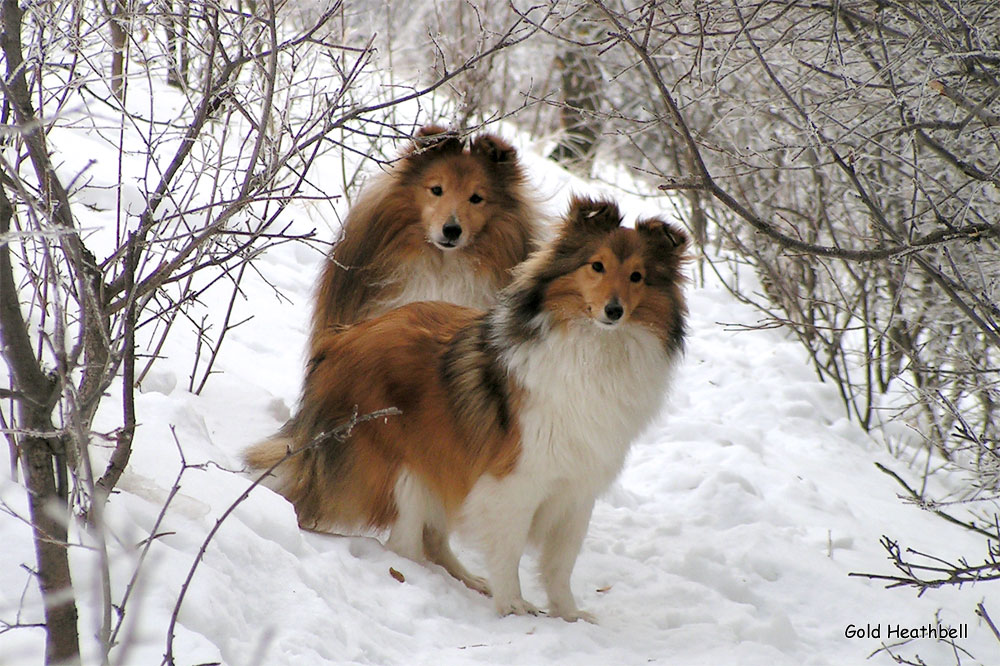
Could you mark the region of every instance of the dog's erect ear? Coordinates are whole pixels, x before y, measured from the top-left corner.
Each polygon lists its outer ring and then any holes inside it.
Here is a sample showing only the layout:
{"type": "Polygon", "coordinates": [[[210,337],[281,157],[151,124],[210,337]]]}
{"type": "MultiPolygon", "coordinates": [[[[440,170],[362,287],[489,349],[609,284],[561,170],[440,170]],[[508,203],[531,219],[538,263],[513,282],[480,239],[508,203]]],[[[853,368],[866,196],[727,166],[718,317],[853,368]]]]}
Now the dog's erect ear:
{"type": "Polygon", "coordinates": [[[429,125],[420,128],[415,136],[408,152],[413,153],[433,152],[438,153],[454,153],[461,152],[464,148],[464,142],[456,133],[436,125],[429,125]]]}
{"type": "Polygon", "coordinates": [[[574,196],[570,203],[570,208],[566,218],[567,224],[574,229],[586,231],[598,231],[609,232],[620,226],[622,217],[615,202],[607,199],[592,199],[588,197],[574,196]]]}
{"type": "Polygon", "coordinates": [[[493,162],[498,163],[514,162],[517,158],[517,151],[513,146],[503,139],[493,134],[481,134],[472,141],[470,149],[472,153],[483,155],[493,162]]]}
{"type": "Polygon", "coordinates": [[[638,221],[636,226],[637,231],[644,237],[659,247],[665,252],[677,254],[683,253],[687,248],[689,241],[687,233],[682,229],[658,218],[651,218],[638,221]]]}

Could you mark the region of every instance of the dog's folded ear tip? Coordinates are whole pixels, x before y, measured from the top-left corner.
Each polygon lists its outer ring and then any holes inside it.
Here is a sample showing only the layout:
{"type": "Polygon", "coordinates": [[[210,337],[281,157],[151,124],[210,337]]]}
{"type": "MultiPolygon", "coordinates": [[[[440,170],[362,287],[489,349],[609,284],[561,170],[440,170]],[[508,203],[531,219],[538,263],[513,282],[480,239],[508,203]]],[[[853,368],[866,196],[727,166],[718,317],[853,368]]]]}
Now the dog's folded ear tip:
{"type": "Polygon", "coordinates": [[[416,133],[415,137],[420,138],[434,136],[447,133],[448,131],[445,127],[434,124],[421,126],[416,133]]]}
{"type": "Polygon", "coordinates": [[[622,217],[617,204],[612,199],[596,199],[581,195],[574,195],[571,200],[567,218],[570,223],[575,225],[598,226],[602,228],[615,228],[621,225],[622,217]]]}
{"type": "Polygon", "coordinates": [[[497,135],[489,133],[478,135],[471,143],[470,150],[474,153],[479,153],[485,155],[492,161],[498,163],[514,161],[517,157],[517,152],[516,148],[504,139],[497,135]]]}
{"type": "Polygon", "coordinates": [[[676,225],[658,218],[649,218],[638,221],[635,228],[640,232],[669,243],[672,249],[683,249],[687,247],[690,241],[687,232],[682,228],[676,225]]]}

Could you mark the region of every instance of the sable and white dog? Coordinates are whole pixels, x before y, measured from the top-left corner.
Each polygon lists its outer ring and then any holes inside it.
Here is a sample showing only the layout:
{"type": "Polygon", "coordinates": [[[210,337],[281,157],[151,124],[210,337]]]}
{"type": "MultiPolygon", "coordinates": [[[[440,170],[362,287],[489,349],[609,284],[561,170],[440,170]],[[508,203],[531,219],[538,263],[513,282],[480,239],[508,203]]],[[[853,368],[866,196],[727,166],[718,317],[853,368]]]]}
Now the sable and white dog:
{"type": "Polygon", "coordinates": [[[323,270],[317,288],[310,346],[311,353],[328,327],[354,323],[375,316],[401,305],[422,300],[438,300],[485,309],[495,304],[497,292],[511,281],[511,269],[526,258],[536,245],[540,216],[515,148],[492,133],[482,133],[465,140],[437,126],[424,126],[390,169],[368,181],[349,213],[323,270]]]}
{"type": "Polygon", "coordinates": [[[541,577],[549,598],[549,614],[570,620],[594,618],[576,606],[569,579],[583,541],[596,497],[618,476],[631,442],[659,410],[672,367],[683,346],[686,310],[680,269],[688,242],[685,232],[658,219],[640,220],[634,229],[620,226],[620,212],[613,202],[576,198],[553,242],[524,262],[494,308],[485,312],[440,302],[413,303],[370,320],[326,334],[319,340],[294,426],[247,450],[246,461],[257,471],[276,466],[273,486],[294,503],[302,527],[321,529],[373,527],[390,529],[387,547],[408,558],[435,562],[471,588],[493,596],[499,614],[539,613],[522,595],[517,567],[528,542],[539,545],[541,577]],[[447,535],[456,528],[471,534],[485,553],[489,582],[470,574],[451,552],[447,535]],[[396,407],[401,414],[358,424],[346,438],[327,435],[353,415],[396,407]]]}

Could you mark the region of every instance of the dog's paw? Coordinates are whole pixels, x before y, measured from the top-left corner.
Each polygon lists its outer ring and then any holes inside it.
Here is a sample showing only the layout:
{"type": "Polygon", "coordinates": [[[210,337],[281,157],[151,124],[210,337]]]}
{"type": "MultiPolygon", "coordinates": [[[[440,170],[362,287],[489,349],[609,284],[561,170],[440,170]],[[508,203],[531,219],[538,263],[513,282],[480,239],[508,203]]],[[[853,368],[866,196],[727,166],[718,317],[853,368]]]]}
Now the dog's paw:
{"type": "Polygon", "coordinates": [[[492,594],[487,579],[479,576],[468,576],[461,579],[464,584],[470,589],[484,595],[491,598],[492,594]]]}
{"type": "Polygon", "coordinates": [[[499,616],[516,615],[538,615],[543,614],[541,610],[532,604],[522,599],[516,599],[505,602],[497,601],[496,605],[499,616]]]}
{"type": "Polygon", "coordinates": [[[552,617],[558,617],[563,619],[568,622],[574,622],[581,620],[591,624],[598,624],[596,616],[589,612],[578,609],[567,610],[563,611],[558,609],[552,608],[547,613],[552,617]]]}

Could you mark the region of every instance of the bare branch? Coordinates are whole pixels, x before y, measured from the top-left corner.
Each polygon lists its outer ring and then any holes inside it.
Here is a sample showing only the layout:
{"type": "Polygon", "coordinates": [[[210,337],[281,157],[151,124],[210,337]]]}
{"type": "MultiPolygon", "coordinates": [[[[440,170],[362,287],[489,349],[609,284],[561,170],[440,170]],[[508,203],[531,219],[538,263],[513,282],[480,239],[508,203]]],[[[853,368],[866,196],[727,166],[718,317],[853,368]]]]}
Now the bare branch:
{"type": "Polygon", "coordinates": [[[306,451],[322,446],[332,439],[342,441],[350,437],[354,428],[358,425],[367,421],[387,418],[401,413],[397,408],[389,407],[362,415],[354,414],[350,420],[336,427],[331,431],[319,433],[312,442],[300,448],[290,451],[282,458],[258,476],[216,520],[214,525],[203,541],[183,583],[172,613],[167,632],[166,650],[163,663],[174,666],[173,644],[177,619],[185,597],[195,573],[210,543],[224,522],[249,495],[257,487],[277,469],[284,462],[306,451]]]}

